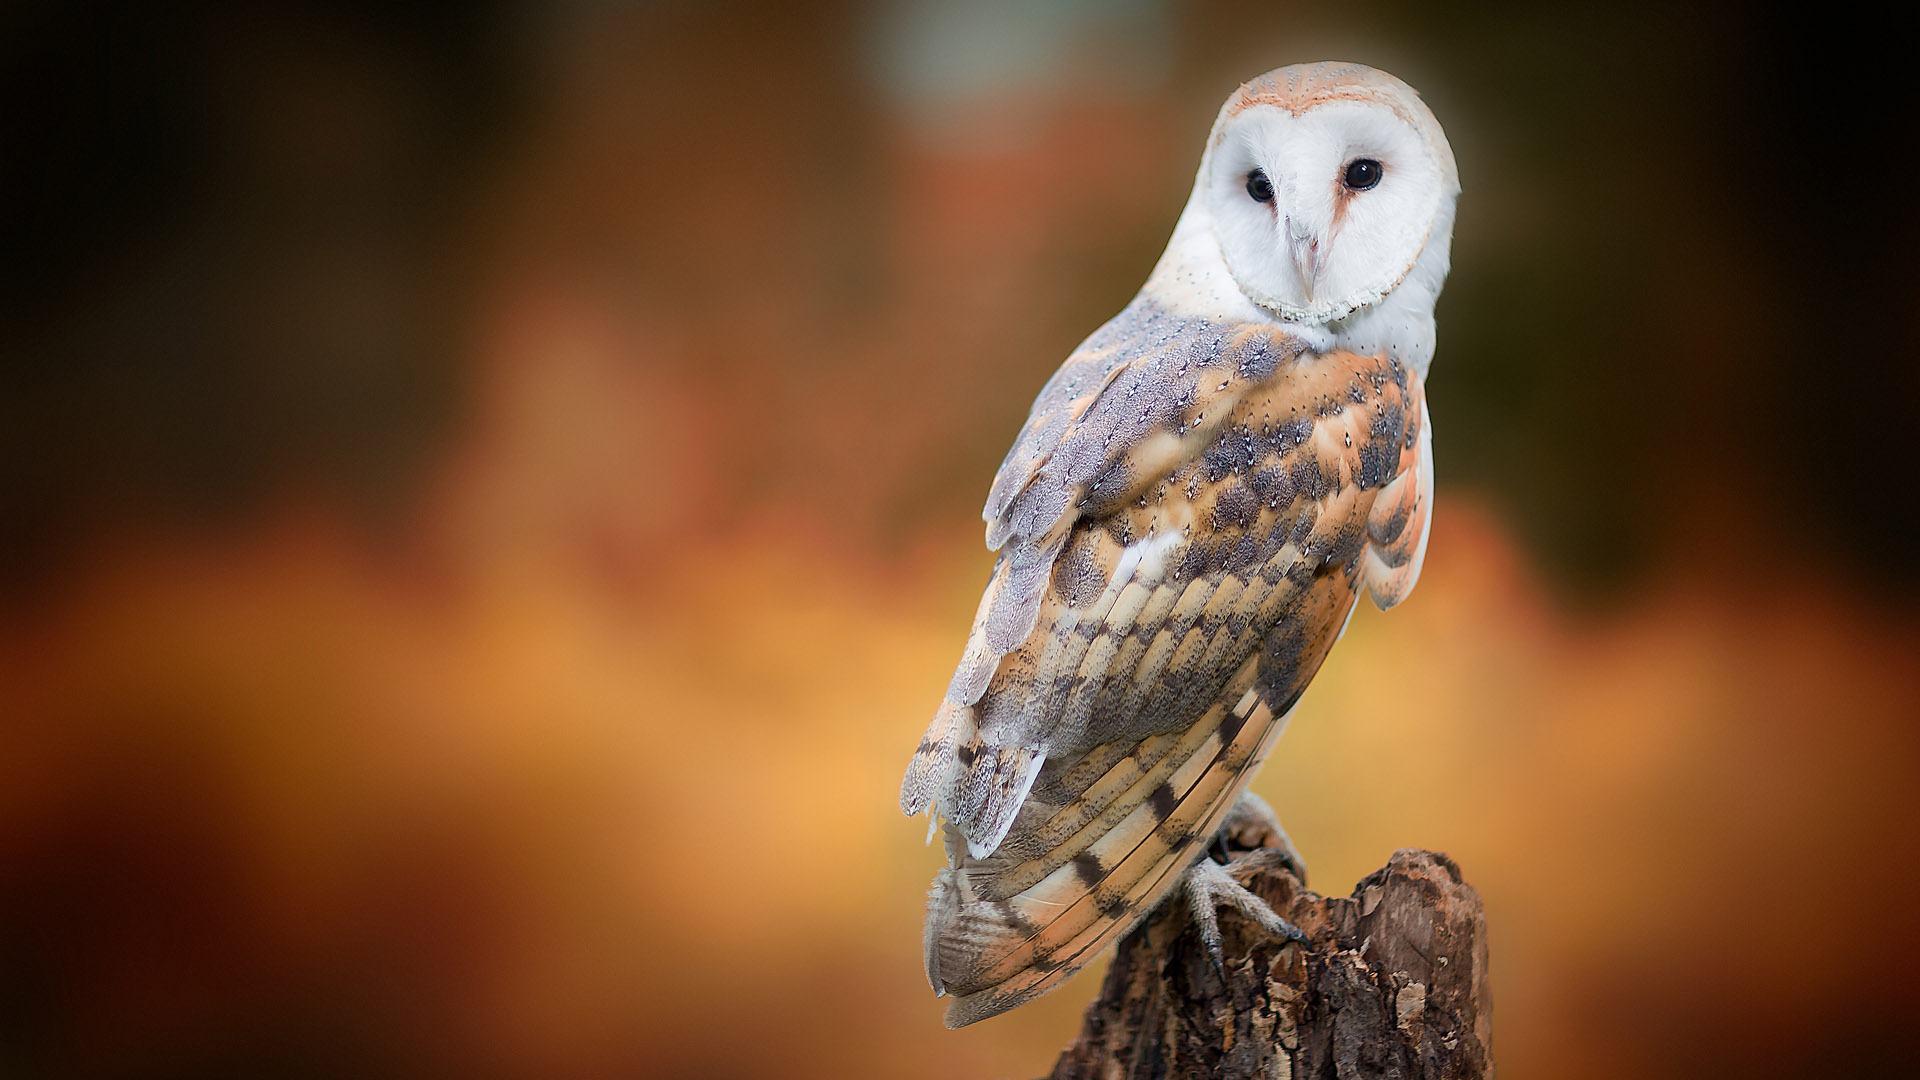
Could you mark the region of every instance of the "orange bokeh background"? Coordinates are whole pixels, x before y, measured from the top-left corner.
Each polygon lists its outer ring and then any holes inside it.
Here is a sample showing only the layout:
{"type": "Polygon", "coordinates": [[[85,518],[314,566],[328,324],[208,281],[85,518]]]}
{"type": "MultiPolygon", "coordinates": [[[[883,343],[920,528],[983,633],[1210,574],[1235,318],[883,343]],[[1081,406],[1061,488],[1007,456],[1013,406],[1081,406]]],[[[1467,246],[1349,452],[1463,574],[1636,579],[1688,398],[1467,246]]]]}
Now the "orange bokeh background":
{"type": "Polygon", "coordinates": [[[1911,329],[1858,336],[1851,380],[1807,382],[1799,363],[1834,347],[1788,305],[1813,261],[1777,254],[1740,212],[1778,192],[1691,193],[1671,180],[1743,147],[1742,78],[1765,72],[1782,39],[1763,28],[1674,14],[1665,43],[1639,43],[1631,17],[1393,14],[1366,22],[1244,4],[901,5],[495,8],[404,18],[352,6],[165,16],[82,6],[22,15],[8,73],[15,114],[82,120],[15,125],[17,170],[66,228],[133,206],[80,255],[23,225],[6,328],[31,373],[14,386],[5,605],[0,625],[0,1072],[23,1075],[1020,1076],[1044,1074],[1098,986],[1097,973],[996,1021],[948,1033],[918,967],[920,904],[939,855],[895,808],[899,773],[952,669],[988,566],[975,510],[1040,381],[1143,278],[1178,210],[1212,109],[1237,79],[1285,61],[1343,54],[1395,69],[1423,88],[1452,135],[1467,185],[1432,388],[1442,488],[1423,582],[1406,605],[1357,617],[1255,785],[1286,821],[1321,890],[1339,893],[1403,845],[1447,850],[1484,895],[1491,925],[1496,1056],[1508,1076],[1882,1076],[1900,1071],[1914,991],[1920,639],[1897,466],[1915,414],[1911,329]]]}

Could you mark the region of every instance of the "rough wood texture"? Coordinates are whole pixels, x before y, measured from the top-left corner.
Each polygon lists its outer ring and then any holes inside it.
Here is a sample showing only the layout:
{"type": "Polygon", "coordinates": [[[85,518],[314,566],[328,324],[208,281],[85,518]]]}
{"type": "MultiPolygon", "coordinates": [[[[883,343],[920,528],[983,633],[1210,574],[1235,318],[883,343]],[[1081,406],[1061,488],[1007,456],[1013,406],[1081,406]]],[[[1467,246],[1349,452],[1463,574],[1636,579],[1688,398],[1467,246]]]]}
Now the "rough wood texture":
{"type": "Polygon", "coordinates": [[[1371,1080],[1375,1078],[1479,1078],[1492,1076],[1486,930],[1480,898],[1447,855],[1404,848],[1344,898],[1324,898],[1308,890],[1265,829],[1244,824],[1225,838],[1237,878],[1310,936],[1310,949],[1275,941],[1236,911],[1221,910],[1226,977],[1222,982],[1177,898],[1121,943],[1100,997],[1088,1008],[1082,1034],[1063,1052],[1052,1075],[1057,1080],[1146,1080],[1187,1077],[1371,1080]]]}

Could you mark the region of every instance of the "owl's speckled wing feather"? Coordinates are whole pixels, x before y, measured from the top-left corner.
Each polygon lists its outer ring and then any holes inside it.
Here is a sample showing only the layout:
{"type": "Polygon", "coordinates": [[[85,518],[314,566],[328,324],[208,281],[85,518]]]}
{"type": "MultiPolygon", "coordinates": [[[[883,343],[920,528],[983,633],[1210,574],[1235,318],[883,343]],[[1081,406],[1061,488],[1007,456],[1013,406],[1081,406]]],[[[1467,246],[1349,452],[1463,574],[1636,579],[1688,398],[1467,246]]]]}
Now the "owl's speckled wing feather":
{"type": "Polygon", "coordinates": [[[1385,606],[1405,595],[1419,569],[1432,472],[1419,377],[1390,360],[1344,353],[1314,355],[1276,326],[1175,318],[1141,299],[1089,339],[1049,382],[995,482],[987,507],[989,544],[1001,551],[958,670],[903,783],[902,809],[943,813],[952,865],[935,881],[926,933],[927,970],[936,990],[957,995],[947,1020],[955,1026],[1005,1011],[1072,974],[1153,907],[1213,831],[1278,734],[1283,720],[1339,635],[1362,587],[1385,606]]]}

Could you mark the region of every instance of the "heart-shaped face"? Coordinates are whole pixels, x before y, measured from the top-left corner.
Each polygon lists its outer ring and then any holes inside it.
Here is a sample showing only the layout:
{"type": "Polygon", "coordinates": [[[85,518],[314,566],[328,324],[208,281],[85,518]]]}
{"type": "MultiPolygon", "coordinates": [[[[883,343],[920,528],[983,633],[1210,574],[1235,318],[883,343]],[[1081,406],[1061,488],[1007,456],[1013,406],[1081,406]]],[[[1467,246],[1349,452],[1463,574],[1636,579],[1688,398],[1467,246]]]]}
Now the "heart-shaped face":
{"type": "Polygon", "coordinates": [[[1339,320],[1384,298],[1409,273],[1428,241],[1443,208],[1458,192],[1448,149],[1431,138],[1437,128],[1411,91],[1396,85],[1410,101],[1395,101],[1379,87],[1367,94],[1307,96],[1303,102],[1244,90],[1217,121],[1200,182],[1223,260],[1239,288],[1250,300],[1285,320],[1317,324],[1339,320]]]}

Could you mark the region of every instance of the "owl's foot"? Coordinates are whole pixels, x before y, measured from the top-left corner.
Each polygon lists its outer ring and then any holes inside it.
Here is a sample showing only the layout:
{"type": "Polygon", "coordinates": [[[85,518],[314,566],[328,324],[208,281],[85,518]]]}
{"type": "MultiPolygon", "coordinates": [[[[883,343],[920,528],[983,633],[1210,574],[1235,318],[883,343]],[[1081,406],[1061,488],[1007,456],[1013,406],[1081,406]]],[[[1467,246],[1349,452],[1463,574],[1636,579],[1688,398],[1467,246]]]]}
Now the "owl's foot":
{"type": "Polygon", "coordinates": [[[1304,866],[1276,817],[1264,801],[1249,793],[1243,794],[1227,815],[1214,846],[1225,859],[1225,865],[1205,856],[1187,870],[1182,883],[1195,924],[1216,970],[1224,979],[1224,963],[1217,911],[1222,904],[1229,904],[1275,936],[1303,944],[1309,942],[1303,931],[1273,911],[1266,902],[1234,878],[1229,870],[1243,860],[1234,850],[1269,849],[1278,852],[1293,873],[1304,883],[1304,866]]]}
{"type": "Polygon", "coordinates": [[[1217,973],[1225,979],[1224,960],[1217,911],[1221,904],[1229,904],[1260,925],[1274,936],[1305,944],[1308,940],[1304,932],[1274,912],[1267,903],[1233,878],[1226,868],[1204,857],[1187,870],[1183,883],[1191,913],[1217,973]]]}
{"type": "Polygon", "coordinates": [[[1232,866],[1238,861],[1238,853],[1266,849],[1278,852],[1294,876],[1304,885],[1307,881],[1307,873],[1304,863],[1271,807],[1262,799],[1251,792],[1243,792],[1228,812],[1214,840],[1213,848],[1218,854],[1218,861],[1232,866]]]}

